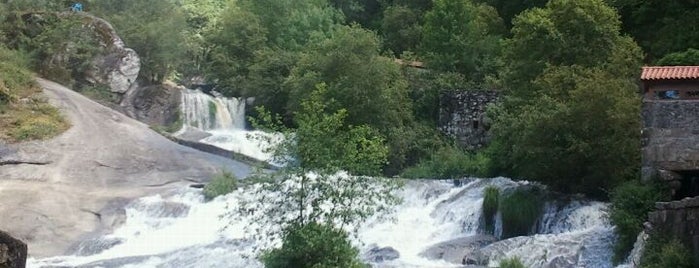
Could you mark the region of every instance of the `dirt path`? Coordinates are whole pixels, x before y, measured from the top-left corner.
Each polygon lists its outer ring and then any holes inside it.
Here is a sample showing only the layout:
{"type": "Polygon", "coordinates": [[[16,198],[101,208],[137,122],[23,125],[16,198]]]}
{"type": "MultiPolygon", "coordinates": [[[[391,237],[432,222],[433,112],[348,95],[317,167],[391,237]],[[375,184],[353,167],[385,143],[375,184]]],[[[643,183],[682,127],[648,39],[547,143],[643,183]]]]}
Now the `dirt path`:
{"type": "Polygon", "coordinates": [[[177,144],[154,132],[146,125],[94,102],[83,96],[60,85],[43,79],[38,80],[51,104],[61,109],[73,126],[68,131],[51,140],[0,146],[0,228],[29,243],[30,254],[34,256],[48,256],[65,253],[67,248],[85,234],[100,228],[110,228],[111,223],[104,220],[108,216],[96,217],[108,202],[118,199],[130,199],[150,194],[167,192],[189,181],[205,181],[221,169],[226,169],[241,177],[250,173],[250,167],[242,163],[197,151],[177,144]]]}

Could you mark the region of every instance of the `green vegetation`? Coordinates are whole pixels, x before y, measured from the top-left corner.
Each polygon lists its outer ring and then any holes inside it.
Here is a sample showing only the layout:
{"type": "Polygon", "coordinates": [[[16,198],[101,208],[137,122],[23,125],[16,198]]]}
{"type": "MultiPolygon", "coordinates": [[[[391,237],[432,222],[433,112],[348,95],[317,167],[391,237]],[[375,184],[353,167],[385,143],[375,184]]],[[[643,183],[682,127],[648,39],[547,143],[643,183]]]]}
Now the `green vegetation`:
{"type": "Polygon", "coordinates": [[[0,140],[6,140],[12,142],[50,138],[66,130],[69,126],[57,109],[49,105],[45,99],[40,96],[41,92],[31,73],[27,68],[28,64],[27,57],[19,52],[0,46],[0,140]]]}
{"type": "Polygon", "coordinates": [[[274,249],[262,255],[261,259],[266,268],[277,268],[296,267],[300,268],[331,267],[340,267],[355,268],[366,267],[359,261],[358,254],[358,250],[351,245],[348,234],[344,231],[326,224],[312,223],[302,225],[290,225],[284,231],[281,248],[274,249]]]}
{"type": "MultiPolygon", "coordinates": [[[[559,191],[604,199],[612,192],[612,217],[619,233],[618,258],[624,258],[651,204],[662,197],[645,186],[623,184],[638,177],[640,131],[637,80],[641,64],[698,65],[699,31],[686,31],[686,25],[697,25],[697,6],[687,1],[661,2],[633,0],[299,0],[185,0],[151,1],[85,0],[86,11],[110,20],[127,45],[139,53],[143,67],[139,83],[158,83],[165,79],[205,78],[227,96],[255,97],[257,105],[266,107],[252,117],[284,133],[286,140],[275,150],[280,161],[290,162],[287,168],[265,180],[268,187],[285,193],[278,210],[304,211],[296,220],[279,223],[295,230],[326,216],[347,223],[374,213],[371,205],[391,198],[384,180],[354,175],[379,175],[439,178],[500,175],[542,182],[559,191]],[[437,131],[440,94],[446,91],[499,89],[502,101],[488,109],[492,138],[488,149],[464,152],[437,131]],[[339,205],[349,198],[362,204],[340,205],[331,213],[320,212],[321,199],[339,205]],[[397,65],[394,57],[425,62],[427,70],[397,65]],[[300,180],[299,189],[279,186],[291,180],[300,180]],[[353,175],[339,178],[330,175],[341,169],[353,175]],[[309,215],[307,209],[298,204],[313,204],[309,215]],[[377,182],[381,187],[366,186],[377,182]]],[[[29,56],[20,57],[38,73],[101,99],[114,98],[98,87],[81,87],[81,74],[101,46],[75,16],[53,13],[65,10],[70,1],[20,0],[0,1],[0,42],[12,49],[0,51],[0,56],[18,55],[16,51],[27,51],[29,56]],[[43,13],[30,17],[29,11],[43,13]]],[[[48,137],[66,127],[55,111],[33,96],[37,91],[28,72],[13,69],[20,65],[11,60],[0,62],[0,138],[14,140],[48,137]]],[[[493,201],[491,189],[483,213],[502,212],[507,236],[526,234],[541,210],[540,193],[503,193],[493,201]]]]}
{"type": "Polygon", "coordinates": [[[204,187],[203,192],[204,195],[207,200],[215,199],[213,198],[230,193],[237,189],[238,184],[238,180],[231,172],[225,171],[213,177],[209,183],[204,187]]]}
{"type": "Polygon", "coordinates": [[[506,65],[502,73],[506,88],[504,101],[488,112],[494,120],[492,144],[488,150],[496,169],[501,173],[515,177],[536,179],[565,192],[580,192],[601,198],[618,183],[636,175],[639,158],[639,99],[635,83],[640,67],[640,50],[631,39],[620,34],[620,23],[614,10],[599,0],[565,1],[552,0],[544,8],[527,10],[514,20],[513,37],[507,41],[505,56],[506,65]]]}
{"type": "Polygon", "coordinates": [[[483,212],[483,216],[485,220],[485,228],[487,233],[493,234],[495,226],[495,216],[498,210],[499,205],[500,193],[499,189],[493,186],[489,186],[484,189],[484,199],[482,207],[483,212]]]}
{"type": "Polygon", "coordinates": [[[635,181],[629,181],[617,187],[611,195],[611,203],[610,218],[613,224],[616,225],[616,231],[618,239],[614,249],[614,261],[618,263],[626,259],[629,253],[632,249],[638,235],[643,229],[643,223],[646,221],[648,213],[653,209],[656,201],[662,201],[664,196],[657,186],[651,185],[645,185],[635,181]]]}
{"type": "Polygon", "coordinates": [[[525,268],[527,267],[523,264],[522,263],[519,258],[515,257],[507,259],[505,259],[501,260],[499,263],[499,268],[525,268]]]}
{"type": "Polygon", "coordinates": [[[430,159],[425,160],[417,165],[406,169],[402,174],[403,177],[410,178],[454,179],[467,176],[484,177],[488,176],[489,160],[483,153],[473,154],[451,146],[446,146],[431,155],[430,159]]]}
{"type": "Polygon", "coordinates": [[[502,216],[502,239],[518,236],[526,235],[530,234],[543,211],[543,204],[544,197],[542,192],[537,188],[518,188],[511,193],[505,194],[501,197],[498,209],[502,216]]]}
{"type": "Polygon", "coordinates": [[[332,104],[326,102],[327,86],[320,83],[301,104],[295,116],[297,127],[292,131],[283,126],[280,116],[274,116],[263,109],[259,109],[260,121],[253,120],[255,125],[269,129],[276,129],[285,135],[282,141],[271,149],[276,162],[286,164],[279,172],[268,174],[259,174],[257,180],[264,181],[255,189],[262,200],[242,203],[239,209],[241,213],[250,214],[265,226],[281,226],[282,234],[275,230],[256,230],[267,234],[266,238],[281,235],[283,246],[262,256],[263,262],[270,267],[359,267],[356,258],[357,250],[352,247],[342,227],[351,227],[371,216],[386,209],[398,201],[392,192],[399,185],[387,179],[370,177],[360,175],[378,175],[383,164],[386,160],[388,150],[382,137],[366,125],[355,126],[346,124],[347,110],[341,109],[336,111],[330,108],[332,104]],[[269,195],[280,196],[270,200],[269,195]]]}
{"type": "Polygon", "coordinates": [[[671,53],[666,55],[657,62],[658,65],[667,66],[684,66],[699,65],[699,49],[693,49],[691,48],[687,50],[682,52],[671,53]]]}
{"type": "Polygon", "coordinates": [[[487,5],[474,3],[469,1],[435,0],[432,9],[426,13],[421,47],[429,67],[439,70],[456,72],[465,75],[472,81],[479,83],[484,81],[487,75],[493,75],[496,71],[497,58],[500,51],[500,41],[505,31],[503,24],[495,9],[487,5]]]}
{"type": "Polygon", "coordinates": [[[669,267],[686,268],[693,267],[693,257],[689,249],[677,239],[661,234],[652,234],[646,242],[646,243],[640,265],[641,268],[662,268],[669,267]]]}

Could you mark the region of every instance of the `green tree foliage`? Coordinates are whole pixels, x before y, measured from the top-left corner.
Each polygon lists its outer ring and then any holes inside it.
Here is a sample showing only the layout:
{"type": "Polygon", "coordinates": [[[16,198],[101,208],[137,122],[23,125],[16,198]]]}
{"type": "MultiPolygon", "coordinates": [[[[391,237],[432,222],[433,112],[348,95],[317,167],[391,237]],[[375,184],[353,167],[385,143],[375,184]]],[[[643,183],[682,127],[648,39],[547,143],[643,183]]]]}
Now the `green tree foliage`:
{"type": "Polygon", "coordinates": [[[482,207],[484,220],[485,220],[485,228],[487,233],[493,234],[495,225],[495,216],[497,212],[499,204],[500,194],[499,189],[493,186],[489,186],[484,189],[484,198],[482,207]]]}
{"type": "Polygon", "coordinates": [[[542,7],[549,1],[545,0],[477,0],[477,2],[481,2],[491,6],[495,8],[500,16],[508,27],[512,27],[512,20],[519,14],[524,11],[528,9],[539,7],[542,7]]]}
{"type": "Polygon", "coordinates": [[[683,52],[671,53],[666,55],[657,62],[657,65],[664,66],[688,66],[699,65],[699,49],[693,49],[691,48],[683,52]]]}
{"type": "Polygon", "coordinates": [[[212,79],[222,88],[222,93],[229,95],[240,94],[241,89],[239,85],[243,84],[246,78],[249,74],[249,65],[254,60],[256,51],[260,50],[265,47],[267,31],[262,25],[257,15],[230,4],[224,12],[221,19],[221,25],[220,30],[208,37],[208,41],[213,45],[207,68],[207,72],[212,79]]]}
{"type": "Polygon", "coordinates": [[[358,250],[351,245],[347,232],[333,227],[329,225],[314,223],[303,225],[291,225],[284,230],[282,248],[274,249],[262,255],[261,259],[266,268],[285,268],[289,267],[308,268],[329,268],[336,267],[357,268],[366,267],[358,260],[358,250]]]}
{"type": "Polygon", "coordinates": [[[48,13],[44,14],[30,14],[12,13],[5,24],[8,46],[30,52],[33,61],[34,69],[44,76],[70,86],[81,85],[84,81],[84,74],[88,69],[93,58],[104,49],[100,45],[99,36],[92,30],[84,26],[83,17],[69,14],[48,13]]]}
{"type": "MultiPolygon", "coordinates": [[[[288,93],[282,85],[312,37],[322,38],[342,19],[341,14],[322,0],[284,1],[244,1],[229,2],[227,9],[223,12],[220,27],[207,37],[212,46],[212,50],[209,56],[208,76],[220,86],[219,90],[226,95],[256,96],[256,105],[264,106],[274,113],[285,114],[288,93]]],[[[286,122],[291,120],[287,117],[286,122]]]]}
{"type": "Polygon", "coordinates": [[[417,165],[406,169],[401,176],[408,178],[455,179],[469,176],[484,177],[490,175],[489,170],[489,160],[483,153],[472,153],[466,152],[454,146],[445,146],[430,155],[428,159],[424,160],[417,165]]]}
{"type": "Polygon", "coordinates": [[[211,182],[206,185],[203,190],[203,193],[206,199],[209,200],[213,199],[218,196],[227,194],[233,191],[237,188],[238,183],[238,179],[230,172],[225,171],[219,174],[218,174],[212,178],[211,182]]]}
{"type": "Polygon", "coordinates": [[[526,189],[522,188],[518,188],[513,192],[503,195],[500,201],[498,209],[502,216],[502,239],[531,234],[536,223],[543,212],[544,198],[543,193],[537,188],[526,189]]]}
{"type": "Polygon", "coordinates": [[[380,0],[328,0],[332,5],[343,13],[348,24],[357,23],[368,29],[376,29],[381,12],[380,0]]]}
{"type": "Polygon", "coordinates": [[[621,185],[614,190],[611,195],[611,203],[610,218],[612,222],[616,227],[616,232],[618,236],[614,249],[614,262],[618,263],[626,259],[629,253],[632,249],[638,235],[643,229],[643,224],[646,220],[649,212],[654,209],[655,202],[662,201],[664,196],[658,188],[652,185],[645,185],[635,181],[630,181],[621,185]]]}
{"type": "Polygon", "coordinates": [[[397,200],[394,194],[397,184],[388,179],[359,176],[379,174],[386,157],[387,149],[382,138],[366,125],[352,126],[345,124],[346,111],[329,109],[326,96],[327,90],[321,83],[302,104],[296,116],[298,127],[292,131],[280,125],[280,118],[263,111],[257,124],[266,125],[283,131],[283,138],[271,148],[276,162],[285,164],[280,172],[260,175],[266,181],[252,188],[262,200],[243,200],[239,208],[240,213],[250,214],[265,226],[274,226],[268,230],[253,230],[264,234],[260,239],[282,235],[283,247],[273,251],[262,258],[267,265],[308,265],[340,262],[347,265],[356,260],[356,251],[352,249],[343,230],[354,227],[365,219],[394,205],[397,200]],[[320,254],[307,255],[318,250],[320,254]],[[327,235],[334,237],[331,241],[327,235]]]}
{"type": "Polygon", "coordinates": [[[492,145],[489,149],[493,162],[499,165],[502,172],[509,175],[542,181],[561,191],[585,193],[601,197],[617,183],[634,175],[639,161],[639,100],[635,83],[640,67],[640,51],[630,38],[620,35],[620,23],[614,11],[600,0],[586,0],[576,1],[552,0],[545,8],[528,10],[514,20],[513,37],[507,41],[506,66],[502,76],[506,88],[504,101],[489,113],[494,120],[492,145]]]}
{"type": "Polygon", "coordinates": [[[317,83],[327,83],[327,101],[334,100],[329,105],[329,109],[335,111],[346,108],[348,114],[346,122],[350,125],[367,125],[379,131],[389,142],[391,165],[400,166],[404,164],[406,156],[412,148],[411,144],[402,144],[410,131],[405,128],[413,123],[411,105],[408,95],[407,85],[399,66],[389,58],[381,56],[379,39],[375,33],[354,26],[341,26],[331,33],[330,37],[310,44],[309,49],[301,58],[285,84],[289,91],[288,112],[292,114],[299,110],[300,105],[317,83]]]}
{"type": "Polygon", "coordinates": [[[699,49],[699,5],[694,1],[655,1],[633,0],[608,0],[618,11],[621,15],[625,31],[631,34],[645,51],[649,62],[656,60],[669,53],[685,51],[690,48],[699,49]]]}
{"type": "Polygon", "coordinates": [[[475,4],[469,0],[436,0],[432,9],[426,13],[421,48],[422,53],[427,61],[429,68],[444,71],[454,71],[465,75],[471,80],[477,82],[485,81],[485,76],[495,74],[497,63],[495,59],[500,51],[500,42],[504,29],[502,21],[492,7],[482,4],[475,4]]]}
{"type": "Polygon", "coordinates": [[[639,97],[635,94],[636,88],[632,82],[612,76],[602,71],[577,67],[551,67],[533,83],[541,92],[535,99],[520,107],[510,108],[502,105],[491,111],[494,118],[492,151],[493,162],[499,165],[504,173],[541,181],[561,191],[586,193],[599,197],[605,197],[605,189],[609,190],[621,181],[634,175],[640,159],[638,149],[640,145],[639,101],[639,97]]]}
{"type": "Polygon", "coordinates": [[[693,258],[697,258],[697,256],[693,257],[689,248],[676,238],[657,233],[650,236],[643,251],[640,266],[642,268],[661,268],[670,267],[685,268],[696,267],[694,265],[693,258]]]}
{"type": "Polygon", "coordinates": [[[531,82],[542,73],[547,66],[566,66],[599,67],[620,77],[636,78],[639,72],[641,52],[629,37],[620,35],[620,18],[613,9],[600,0],[585,0],[577,1],[555,0],[549,2],[545,8],[530,9],[515,18],[512,30],[512,38],[507,41],[505,56],[506,65],[503,78],[510,95],[526,99],[533,99],[537,91],[532,88],[531,82]]]}
{"type": "Polygon", "coordinates": [[[182,35],[185,43],[186,53],[188,60],[183,63],[180,69],[186,74],[191,75],[201,75],[203,71],[210,52],[212,44],[207,41],[206,37],[217,31],[217,27],[219,27],[221,14],[226,5],[226,0],[182,0],[181,5],[181,9],[185,19],[187,27],[182,35]]]}
{"type": "Polygon", "coordinates": [[[419,45],[422,32],[420,22],[421,18],[421,14],[410,8],[402,5],[395,6],[391,6],[385,9],[383,15],[383,19],[381,23],[381,31],[384,42],[384,47],[394,52],[397,57],[406,51],[416,51],[417,46],[419,45]]]}
{"type": "Polygon", "coordinates": [[[185,48],[182,35],[187,25],[181,9],[170,1],[126,0],[100,0],[91,4],[91,12],[109,21],[115,28],[124,41],[127,47],[134,49],[138,54],[141,60],[140,78],[150,82],[159,82],[169,77],[178,69],[185,58],[185,48]]]}

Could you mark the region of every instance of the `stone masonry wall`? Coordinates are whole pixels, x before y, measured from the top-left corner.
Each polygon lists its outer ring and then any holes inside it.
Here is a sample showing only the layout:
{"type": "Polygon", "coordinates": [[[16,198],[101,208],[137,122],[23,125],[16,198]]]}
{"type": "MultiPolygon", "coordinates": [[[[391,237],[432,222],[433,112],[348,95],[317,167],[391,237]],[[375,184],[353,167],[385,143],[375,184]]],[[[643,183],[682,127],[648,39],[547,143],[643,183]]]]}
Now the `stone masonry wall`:
{"type": "Polygon", "coordinates": [[[643,178],[647,180],[657,175],[657,169],[672,170],[699,170],[699,100],[681,100],[679,101],[644,101],[642,108],[643,127],[642,134],[642,156],[643,178]]]}
{"type": "Polygon", "coordinates": [[[489,130],[491,122],[486,117],[485,112],[488,105],[498,100],[499,94],[495,91],[465,91],[461,92],[445,92],[440,95],[440,108],[438,124],[439,130],[446,135],[455,138],[460,145],[465,149],[472,150],[480,148],[487,144],[489,140],[489,130]]]}
{"type": "MultiPolygon", "coordinates": [[[[662,202],[656,203],[656,210],[649,214],[649,220],[652,229],[648,232],[658,232],[662,235],[671,235],[682,240],[684,244],[690,247],[694,256],[699,256],[699,225],[699,196],[692,198],[686,198],[680,201],[666,202],[662,202]]],[[[695,262],[695,267],[699,267],[699,258],[695,262]]]]}

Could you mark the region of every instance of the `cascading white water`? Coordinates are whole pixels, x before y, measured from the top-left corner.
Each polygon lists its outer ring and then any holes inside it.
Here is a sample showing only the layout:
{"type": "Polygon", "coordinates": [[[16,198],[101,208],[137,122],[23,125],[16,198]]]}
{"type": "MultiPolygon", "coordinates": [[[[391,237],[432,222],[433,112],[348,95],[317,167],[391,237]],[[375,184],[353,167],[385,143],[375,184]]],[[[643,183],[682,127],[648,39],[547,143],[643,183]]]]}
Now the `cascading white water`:
{"type": "MultiPolygon", "coordinates": [[[[128,206],[126,223],[113,233],[88,242],[81,248],[93,248],[91,252],[82,251],[82,256],[61,256],[43,259],[30,259],[29,267],[99,266],[104,267],[262,267],[252,255],[254,248],[270,246],[258,240],[251,239],[245,229],[252,224],[252,218],[233,213],[233,217],[219,217],[227,212],[233,211],[241,200],[259,200],[259,195],[268,195],[276,193],[260,193],[241,188],[232,193],[205,203],[199,189],[185,189],[168,197],[154,196],[140,199],[128,206]]],[[[358,228],[355,244],[362,249],[362,257],[369,259],[366,252],[375,248],[391,247],[400,254],[399,258],[373,264],[377,267],[459,267],[460,263],[450,263],[442,259],[435,259],[425,252],[435,244],[457,238],[475,236],[482,232],[481,206],[483,199],[483,189],[490,185],[503,189],[525,184],[504,178],[471,179],[458,186],[451,181],[409,181],[397,193],[403,200],[388,217],[370,218],[358,228]]],[[[497,261],[505,257],[518,256],[528,267],[611,267],[611,251],[613,239],[613,228],[606,219],[606,204],[597,202],[574,201],[556,208],[550,206],[542,218],[539,230],[547,233],[501,240],[480,250],[490,261],[490,266],[497,266],[497,261]]]]}
{"type": "Polygon", "coordinates": [[[266,161],[270,160],[270,154],[263,151],[267,146],[266,140],[271,139],[275,139],[273,134],[269,134],[259,131],[247,131],[245,128],[245,100],[241,98],[228,98],[206,94],[198,90],[184,90],[182,93],[182,104],[181,109],[183,117],[183,129],[174,134],[179,137],[190,129],[194,129],[208,133],[207,137],[198,139],[197,141],[215,146],[251,157],[259,160],[266,161]]]}
{"type": "Polygon", "coordinates": [[[206,94],[198,90],[184,90],[182,96],[182,112],[184,119],[184,125],[203,130],[213,130],[222,129],[241,130],[245,130],[245,102],[243,99],[218,97],[206,94]]]}

